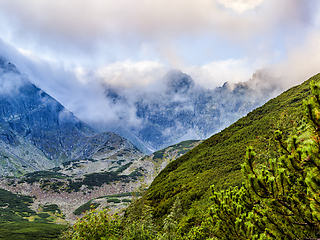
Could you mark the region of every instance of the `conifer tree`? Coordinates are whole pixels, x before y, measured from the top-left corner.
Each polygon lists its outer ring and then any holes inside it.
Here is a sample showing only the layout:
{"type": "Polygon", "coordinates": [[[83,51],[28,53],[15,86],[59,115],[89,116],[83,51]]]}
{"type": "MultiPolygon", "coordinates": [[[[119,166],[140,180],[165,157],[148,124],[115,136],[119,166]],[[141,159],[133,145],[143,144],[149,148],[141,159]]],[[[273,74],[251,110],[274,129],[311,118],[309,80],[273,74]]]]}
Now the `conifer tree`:
{"type": "Polygon", "coordinates": [[[306,117],[309,123],[308,127],[304,133],[299,135],[292,135],[288,140],[284,140],[281,131],[275,131],[275,138],[279,145],[279,151],[280,157],[269,160],[268,165],[261,168],[254,167],[254,162],[256,155],[250,146],[247,150],[245,162],[242,166],[242,171],[245,178],[245,185],[255,202],[254,206],[252,210],[254,218],[251,218],[251,222],[259,226],[265,226],[264,232],[264,236],[273,239],[310,239],[319,237],[320,230],[319,211],[320,203],[319,199],[320,189],[320,176],[319,172],[320,164],[319,140],[320,112],[320,96],[319,83],[311,82],[311,89],[314,96],[308,101],[305,101],[306,113],[306,117]]]}
{"type": "Polygon", "coordinates": [[[158,239],[169,240],[177,239],[181,239],[177,232],[178,222],[183,215],[181,202],[180,201],[179,196],[175,201],[168,216],[163,220],[163,229],[164,233],[161,235],[160,235],[158,239]]]}
{"type": "Polygon", "coordinates": [[[230,187],[228,190],[217,192],[214,191],[214,186],[211,187],[213,194],[211,200],[213,201],[213,205],[210,210],[210,214],[212,218],[212,222],[214,223],[213,235],[218,239],[227,240],[240,240],[255,239],[254,234],[258,230],[248,219],[253,206],[251,197],[245,187],[237,188],[239,187],[230,187]]]}

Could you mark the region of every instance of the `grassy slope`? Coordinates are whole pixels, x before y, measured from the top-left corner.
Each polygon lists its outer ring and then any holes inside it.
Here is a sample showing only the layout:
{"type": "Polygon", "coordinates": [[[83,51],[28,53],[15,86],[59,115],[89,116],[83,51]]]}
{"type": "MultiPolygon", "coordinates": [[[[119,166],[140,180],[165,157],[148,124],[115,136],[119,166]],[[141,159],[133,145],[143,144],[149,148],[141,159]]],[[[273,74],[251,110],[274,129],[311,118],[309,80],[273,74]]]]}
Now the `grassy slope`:
{"type": "MultiPolygon", "coordinates": [[[[12,193],[3,189],[0,189],[0,239],[6,239],[4,240],[15,239],[15,240],[22,239],[57,239],[60,234],[61,230],[65,229],[67,225],[61,225],[50,223],[47,223],[54,219],[47,213],[42,213],[38,214],[34,211],[30,209],[30,204],[34,201],[31,197],[15,194],[12,193]],[[32,223],[25,218],[33,218],[34,220],[32,223]]],[[[43,211],[47,212],[59,210],[53,205],[47,205],[43,211]]]]}
{"type": "Polygon", "coordinates": [[[62,225],[43,223],[31,222],[25,221],[27,222],[0,222],[0,239],[7,240],[31,240],[54,239],[58,239],[61,232],[66,229],[66,225],[62,225]]]}
{"type": "MultiPolygon", "coordinates": [[[[302,110],[302,100],[307,98],[310,93],[308,80],[302,84],[292,88],[250,113],[219,133],[217,133],[189,152],[171,163],[157,176],[149,188],[145,196],[154,210],[154,217],[160,221],[169,210],[174,200],[178,195],[182,203],[185,211],[197,205],[207,204],[207,200],[210,195],[209,188],[213,183],[217,189],[223,189],[230,186],[241,185],[242,177],[240,164],[243,163],[246,147],[251,145],[257,149],[265,149],[267,152],[271,146],[269,141],[273,136],[273,128],[282,127],[276,124],[282,116],[282,121],[286,121],[284,112],[291,116],[294,115],[300,115],[302,110]]],[[[320,74],[313,77],[315,79],[320,79],[320,74]]]]}

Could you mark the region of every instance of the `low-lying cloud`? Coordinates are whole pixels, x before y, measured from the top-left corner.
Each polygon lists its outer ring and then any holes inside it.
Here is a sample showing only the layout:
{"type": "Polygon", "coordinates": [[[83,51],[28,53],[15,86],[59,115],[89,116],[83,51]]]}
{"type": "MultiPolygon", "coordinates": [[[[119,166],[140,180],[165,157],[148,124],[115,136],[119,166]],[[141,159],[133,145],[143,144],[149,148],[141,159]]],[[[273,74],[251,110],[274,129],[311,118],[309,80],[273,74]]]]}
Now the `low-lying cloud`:
{"type": "Polygon", "coordinates": [[[299,84],[304,81],[308,79],[314,75],[320,72],[320,31],[310,31],[307,36],[306,41],[301,44],[297,46],[292,46],[288,48],[288,54],[286,59],[282,62],[270,67],[270,72],[277,78],[281,79],[280,83],[286,88],[299,84]]]}

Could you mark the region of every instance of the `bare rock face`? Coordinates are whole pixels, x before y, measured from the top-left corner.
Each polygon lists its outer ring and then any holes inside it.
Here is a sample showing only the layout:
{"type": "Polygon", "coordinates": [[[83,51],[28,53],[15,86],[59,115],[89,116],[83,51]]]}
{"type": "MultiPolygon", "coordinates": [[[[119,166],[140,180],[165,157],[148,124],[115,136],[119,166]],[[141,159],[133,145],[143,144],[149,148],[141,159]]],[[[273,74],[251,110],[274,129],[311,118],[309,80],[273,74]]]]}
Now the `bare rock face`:
{"type": "Polygon", "coordinates": [[[20,73],[13,64],[0,57],[0,175],[20,175],[24,173],[52,168],[63,162],[87,158],[100,159],[112,154],[121,149],[126,149],[141,156],[141,152],[133,145],[121,137],[113,133],[107,132],[99,133],[81,121],[54,99],[46,93],[31,83],[26,76],[20,73]]]}

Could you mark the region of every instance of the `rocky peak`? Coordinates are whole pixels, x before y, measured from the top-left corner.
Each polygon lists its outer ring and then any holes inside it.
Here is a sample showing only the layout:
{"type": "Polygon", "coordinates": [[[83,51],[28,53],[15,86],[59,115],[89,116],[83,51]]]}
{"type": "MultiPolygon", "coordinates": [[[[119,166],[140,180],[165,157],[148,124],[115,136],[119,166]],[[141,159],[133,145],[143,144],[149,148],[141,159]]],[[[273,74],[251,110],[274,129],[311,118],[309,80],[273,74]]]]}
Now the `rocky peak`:
{"type": "Polygon", "coordinates": [[[12,72],[16,74],[20,74],[15,65],[5,59],[4,57],[0,56],[0,68],[3,73],[5,73],[12,72]]]}
{"type": "Polygon", "coordinates": [[[166,84],[167,92],[167,93],[176,94],[174,93],[186,94],[189,90],[193,88],[195,84],[192,78],[188,75],[184,73],[183,73],[179,70],[171,70],[170,72],[165,75],[164,79],[166,84]]]}

